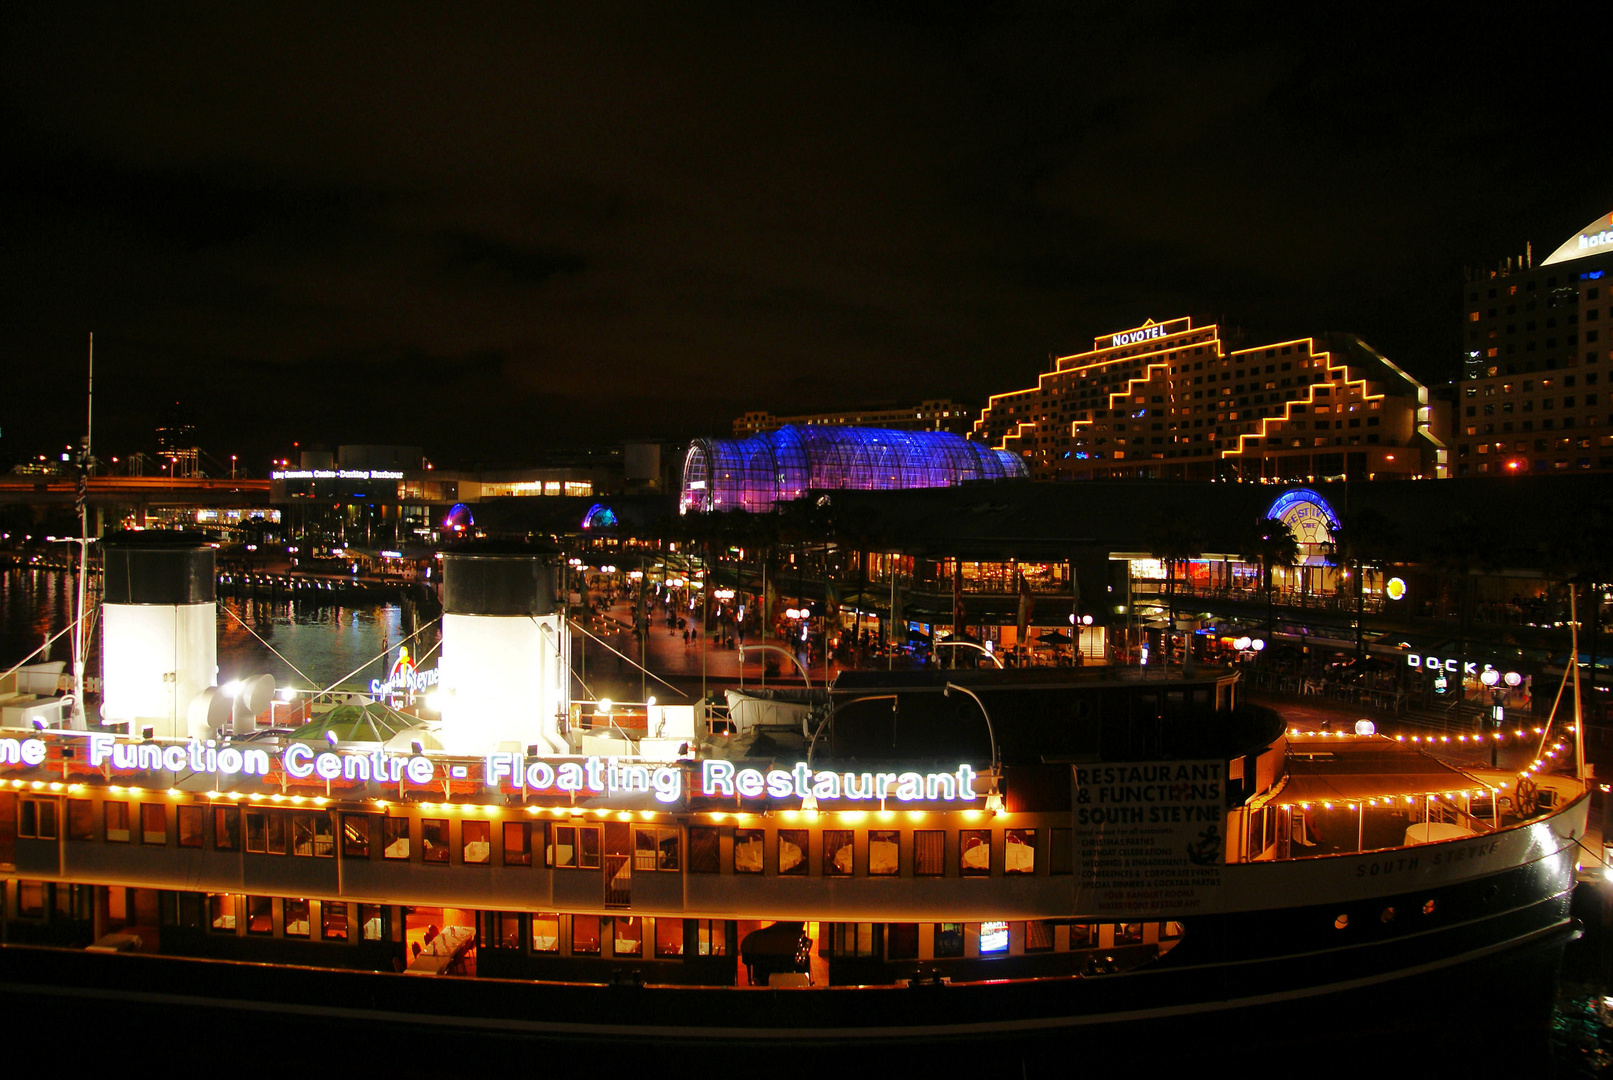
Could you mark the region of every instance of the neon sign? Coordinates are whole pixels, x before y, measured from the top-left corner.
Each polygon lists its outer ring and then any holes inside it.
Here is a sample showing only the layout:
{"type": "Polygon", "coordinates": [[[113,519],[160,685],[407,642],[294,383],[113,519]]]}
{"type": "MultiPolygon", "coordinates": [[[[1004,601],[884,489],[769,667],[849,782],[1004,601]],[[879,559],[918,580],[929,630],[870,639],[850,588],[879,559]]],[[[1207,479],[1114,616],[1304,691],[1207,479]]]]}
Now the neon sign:
{"type": "Polygon", "coordinates": [[[555,762],[539,760],[528,763],[522,754],[512,752],[490,754],[485,761],[484,780],[488,787],[496,789],[503,783],[533,793],[558,792],[569,794],[624,794],[653,792],[658,802],[669,803],[677,801],[682,793],[681,773],[677,768],[621,761],[614,757],[601,758],[596,756],[555,762]]]}
{"type": "Polygon", "coordinates": [[[1603,253],[1613,248],[1613,213],[1600,216],[1578,233],[1566,241],[1540,265],[1545,266],[1603,253]]]}
{"type": "Polygon", "coordinates": [[[313,470],[277,470],[271,472],[271,480],[324,480],[329,479],[352,480],[403,480],[403,472],[394,470],[341,470],[315,469],[313,470]]]}
{"type": "Polygon", "coordinates": [[[1165,336],[1164,326],[1156,324],[1131,331],[1113,334],[1111,344],[1115,347],[1127,345],[1146,340],[1156,339],[1165,336]]]}
{"type": "Polygon", "coordinates": [[[969,764],[961,764],[955,772],[920,774],[916,772],[844,773],[814,770],[802,762],[788,770],[773,768],[765,772],[752,768],[737,769],[731,761],[710,760],[702,763],[700,793],[707,796],[759,798],[800,798],[861,800],[895,798],[901,801],[933,800],[944,801],[972,801],[979,797],[972,786],[978,775],[969,764]]]}

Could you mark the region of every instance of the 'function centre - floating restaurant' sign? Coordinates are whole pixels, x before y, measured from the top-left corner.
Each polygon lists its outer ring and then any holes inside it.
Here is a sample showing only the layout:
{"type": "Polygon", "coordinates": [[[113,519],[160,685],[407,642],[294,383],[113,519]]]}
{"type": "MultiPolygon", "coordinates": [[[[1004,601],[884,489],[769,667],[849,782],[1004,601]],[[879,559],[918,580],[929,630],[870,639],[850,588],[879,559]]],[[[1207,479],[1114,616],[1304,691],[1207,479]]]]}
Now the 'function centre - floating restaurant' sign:
{"type": "MultiPolygon", "coordinates": [[[[186,772],[221,778],[268,778],[275,763],[288,779],[317,781],[430,784],[439,777],[439,763],[424,755],[325,749],[297,741],[273,754],[267,748],[192,739],[187,742],[124,741],[105,733],[75,737],[88,743],[83,760],[93,769],[109,773],[186,772]]],[[[699,762],[696,796],[727,799],[821,799],[825,800],[972,803],[982,797],[974,787],[979,774],[969,763],[950,772],[844,772],[814,768],[803,762],[789,767],[753,768],[724,759],[699,762]]],[[[580,797],[650,795],[663,804],[684,798],[687,769],[683,764],[648,763],[601,756],[532,759],[514,752],[489,754],[482,762],[482,784],[488,791],[580,797]]],[[[35,767],[48,761],[46,738],[0,739],[0,765],[35,767]]],[[[469,765],[442,762],[447,779],[470,780],[469,765]]]]}

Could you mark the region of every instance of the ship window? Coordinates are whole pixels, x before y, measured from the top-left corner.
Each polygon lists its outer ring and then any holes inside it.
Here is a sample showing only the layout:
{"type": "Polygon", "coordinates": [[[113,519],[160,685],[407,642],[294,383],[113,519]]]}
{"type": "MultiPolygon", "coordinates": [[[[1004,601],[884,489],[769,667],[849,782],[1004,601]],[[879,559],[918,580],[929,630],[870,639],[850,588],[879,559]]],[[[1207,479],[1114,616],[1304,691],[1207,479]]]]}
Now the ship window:
{"type": "Polygon", "coordinates": [[[69,799],[67,803],[67,826],[66,831],[67,839],[77,841],[94,841],[93,810],[93,803],[88,800],[69,799]]]}
{"type": "Polygon", "coordinates": [[[129,804],[121,802],[106,802],[104,806],[105,840],[109,842],[128,842],[130,837],[129,822],[129,804]]]}
{"type": "Polygon", "coordinates": [[[511,912],[484,912],[480,921],[480,931],[478,942],[481,947],[520,950],[523,938],[520,914],[511,912]]]}
{"type": "Polygon", "coordinates": [[[344,902],[321,901],[321,938],[325,940],[346,942],[349,937],[349,915],[348,904],[344,902]]]}
{"type": "Polygon", "coordinates": [[[272,899],[265,896],[247,896],[246,900],[247,908],[247,931],[252,934],[268,935],[273,933],[272,899]]]}
{"type": "Polygon", "coordinates": [[[1009,949],[1009,924],[1005,921],[989,921],[980,923],[979,940],[979,949],[982,956],[1006,955],[1009,949]]]}
{"type": "Polygon", "coordinates": [[[641,917],[622,916],[618,915],[611,918],[613,929],[613,955],[617,957],[641,957],[643,953],[643,921],[641,917]]]}
{"type": "Polygon", "coordinates": [[[596,826],[578,826],[577,830],[579,847],[578,864],[582,869],[598,869],[601,865],[600,829],[596,826]]]}
{"type": "Polygon", "coordinates": [[[284,811],[247,811],[246,816],[246,850],[251,853],[286,854],[284,811]]]}
{"type": "Polygon", "coordinates": [[[960,876],[968,877],[972,876],[981,877],[989,876],[991,872],[991,830],[961,830],[959,844],[959,868],[960,876]]]}
{"type": "Polygon", "coordinates": [[[167,838],[167,824],[166,805],[154,803],[141,803],[140,808],[142,843],[150,845],[165,845],[167,838]]]}
{"type": "Polygon", "coordinates": [[[868,875],[873,876],[894,876],[899,874],[899,834],[894,830],[872,830],[869,834],[868,863],[868,875]]]}
{"type": "Polygon", "coordinates": [[[483,865],[490,863],[491,847],[491,822],[466,820],[462,824],[462,860],[465,864],[476,865],[483,865]]]}
{"type": "Polygon", "coordinates": [[[962,957],[964,953],[964,923],[940,923],[935,926],[933,955],[937,958],[949,958],[962,957]]]}
{"type": "Polygon", "coordinates": [[[634,871],[677,871],[680,867],[680,837],[677,827],[658,827],[643,826],[634,828],[634,871]]]}
{"type": "Polygon", "coordinates": [[[696,920],[697,955],[721,957],[728,955],[727,942],[727,924],[721,920],[696,920]]]}
{"type": "Polygon", "coordinates": [[[1144,929],[1142,923],[1131,923],[1129,924],[1117,924],[1115,928],[1115,946],[1141,944],[1144,939],[1144,929]]]}
{"type": "Polygon", "coordinates": [[[1160,924],[1159,937],[1160,942],[1179,940],[1184,936],[1184,928],[1181,922],[1169,921],[1160,924]]]}
{"type": "Polygon", "coordinates": [[[306,938],[310,936],[310,914],[309,901],[305,899],[286,899],[282,901],[283,932],[286,937],[306,938]]]}
{"type": "Polygon", "coordinates": [[[1348,927],[1349,923],[1349,916],[1346,914],[1340,914],[1334,919],[1334,925],[1336,929],[1342,930],[1348,927]]]}
{"type": "Polygon", "coordinates": [[[863,923],[836,923],[831,925],[830,955],[837,957],[870,957],[879,955],[881,950],[880,933],[883,924],[863,923]]]}
{"type": "Polygon", "coordinates": [[[688,869],[692,873],[720,873],[721,868],[720,851],[720,830],[714,827],[702,826],[689,826],[690,853],[688,869]]]}
{"type": "Polygon", "coordinates": [[[534,952],[545,953],[555,953],[559,952],[560,926],[560,915],[552,913],[540,913],[531,916],[531,947],[534,952]]]}
{"type": "Polygon", "coordinates": [[[575,868],[577,864],[576,839],[576,826],[552,825],[546,856],[546,865],[561,868],[575,868]]]}
{"type": "Polygon", "coordinates": [[[238,806],[214,807],[214,837],[216,850],[231,851],[240,850],[240,827],[241,811],[238,806]]]}
{"type": "Polygon", "coordinates": [[[1056,875],[1067,875],[1073,873],[1073,830],[1066,828],[1055,828],[1051,830],[1049,857],[1049,873],[1056,875]]]}
{"type": "Polygon", "coordinates": [[[896,923],[886,925],[886,955],[888,960],[916,960],[919,954],[919,944],[918,923],[896,923]]]}
{"type": "Polygon", "coordinates": [[[207,897],[209,928],[214,931],[234,933],[237,921],[235,897],[229,894],[209,893],[207,897]]]}
{"type": "Polygon", "coordinates": [[[21,801],[18,835],[26,838],[55,839],[57,834],[56,822],[57,806],[55,799],[25,799],[21,801]]]}
{"type": "Polygon", "coordinates": [[[913,871],[916,876],[940,876],[944,874],[944,832],[940,830],[915,830],[913,834],[913,871]]]}
{"type": "Polygon", "coordinates": [[[1096,946],[1098,938],[1096,924],[1072,924],[1069,928],[1069,948],[1074,949],[1091,948],[1096,946]]]}
{"type": "Polygon", "coordinates": [[[421,826],[423,861],[434,863],[448,863],[450,855],[449,824],[448,819],[430,819],[422,818],[421,826]]]}
{"type": "Polygon", "coordinates": [[[503,823],[502,836],[503,845],[502,858],[504,866],[527,866],[531,864],[531,851],[530,838],[531,826],[529,822],[512,821],[503,823]]]}
{"type": "Polygon", "coordinates": [[[1396,916],[1396,910],[1392,905],[1384,908],[1380,915],[1380,921],[1386,924],[1392,922],[1396,916]]]}
{"type": "Polygon", "coordinates": [[[409,819],[402,817],[382,817],[381,822],[381,838],[384,858],[406,860],[410,857],[409,819]]]}
{"type": "Polygon", "coordinates": [[[823,840],[823,875],[828,876],[850,876],[854,870],[853,850],[854,832],[850,830],[824,830],[822,834],[823,840]]]}
{"type": "Polygon", "coordinates": [[[1052,922],[1047,920],[1030,920],[1025,923],[1025,941],[1024,948],[1027,953],[1053,951],[1055,940],[1054,928],[1052,922]]]}
{"type": "Polygon", "coordinates": [[[342,814],[342,853],[344,857],[363,859],[369,859],[373,828],[372,815],[364,814],[342,814]]]}
{"type": "Polygon", "coordinates": [[[733,869],[735,873],[763,873],[764,831],[759,829],[736,829],[734,835],[733,858],[733,869]]]}
{"type": "Polygon", "coordinates": [[[18,916],[25,918],[40,918],[44,916],[45,900],[45,883],[36,881],[20,881],[18,885],[18,916]]]}
{"type": "Polygon", "coordinates": [[[358,911],[362,939],[366,941],[388,941],[389,933],[388,918],[389,910],[386,906],[374,904],[360,904],[358,911]]]}
{"type": "Polygon", "coordinates": [[[180,805],[176,810],[178,845],[182,847],[201,848],[204,844],[204,808],[197,805],[180,805]]]}
{"type": "Polygon", "coordinates": [[[601,950],[600,917],[596,915],[572,915],[571,920],[572,927],[571,940],[571,950],[574,955],[599,955],[601,950]]]}
{"type": "Polygon", "coordinates": [[[1428,899],[1421,908],[1424,915],[1430,915],[1434,914],[1437,908],[1437,902],[1433,899],[1428,899]]]}
{"type": "Polygon", "coordinates": [[[1004,874],[1034,874],[1035,865],[1036,829],[1010,829],[1005,831],[1004,874]]]}
{"type": "Polygon", "coordinates": [[[778,871],[779,875],[806,876],[808,871],[809,834],[807,830],[793,830],[779,829],[778,834],[778,871]]]}
{"type": "Polygon", "coordinates": [[[334,856],[334,843],[331,828],[331,815],[325,812],[310,813],[305,812],[292,814],[292,853],[297,856],[326,858],[334,856]]]}
{"type": "Polygon", "coordinates": [[[654,919],[654,950],[656,958],[671,959],[682,958],[684,943],[683,919],[663,918],[654,919]]]}

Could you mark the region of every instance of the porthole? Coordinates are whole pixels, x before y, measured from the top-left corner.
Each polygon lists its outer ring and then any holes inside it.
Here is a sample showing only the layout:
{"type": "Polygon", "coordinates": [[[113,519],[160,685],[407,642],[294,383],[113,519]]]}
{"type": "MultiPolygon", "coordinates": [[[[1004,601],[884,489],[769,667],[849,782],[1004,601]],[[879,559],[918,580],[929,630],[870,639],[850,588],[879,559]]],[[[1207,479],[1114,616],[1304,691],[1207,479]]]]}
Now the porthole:
{"type": "Polygon", "coordinates": [[[1498,893],[1497,885],[1491,884],[1484,889],[1481,895],[1482,901],[1487,903],[1495,899],[1498,893]]]}
{"type": "Polygon", "coordinates": [[[1339,914],[1334,921],[1335,929],[1342,930],[1348,927],[1350,917],[1346,914],[1339,914]]]}
{"type": "Polygon", "coordinates": [[[1380,921],[1386,924],[1392,922],[1395,918],[1396,914],[1396,910],[1392,905],[1383,909],[1380,916],[1380,921]]]}
{"type": "Polygon", "coordinates": [[[1434,914],[1437,908],[1437,903],[1435,899],[1430,898],[1422,905],[1422,912],[1425,916],[1434,914]]]}

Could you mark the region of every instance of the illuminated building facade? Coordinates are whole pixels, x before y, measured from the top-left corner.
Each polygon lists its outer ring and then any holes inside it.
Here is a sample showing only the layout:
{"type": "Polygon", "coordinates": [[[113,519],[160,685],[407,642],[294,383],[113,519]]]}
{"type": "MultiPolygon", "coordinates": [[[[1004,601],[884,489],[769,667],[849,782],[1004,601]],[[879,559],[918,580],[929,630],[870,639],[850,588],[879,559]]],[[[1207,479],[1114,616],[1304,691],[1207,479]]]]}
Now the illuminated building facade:
{"type": "Polygon", "coordinates": [[[951,486],[968,481],[1021,478],[1027,475],[1025,463],[1016,456],[946,432],[913,432],[874,428],[791,425],[744,440],[699,439],[692,443],[686,455],[679,512],[741,509],[752,512],[768,512],[778,503],[798,499],[815,489],[884,490],[951,486]]]}
{"type": "Polygon", "coordinates": [[[1613,316],[1605,273],[1613,267],[1613,213],[1590,223],[1536,267],[1529,253],[1490,269],[1470,272],[1463,286],[1464,376],[1457,384],[1452,443],[1454,476],[1613,469],[1613,403],[1608,400],[1607,380],[1613,376],[1613,344],[1599,333],[1613,316]]]}
{"type": "Polygon", "coordinates": [[[764,410],[750,410],[733,422],[733,433],[736,438],[744,438],[790,425],[823,426],[864,426],[901,430],[946,431],[966,436],[973,422],[974,410],[947,399],[922,400],[916,405],[888,405],[787,416],[776,416],[764,410]]]}
{"type": "Polygon", "coordinates": [[[1229,348],[1216,325],[1195,326],[1188,317],[1100,336],[1088,352],[1057,358],[1035,387],[993,396],[974,429],[975,438],[1021,457],[1038,479],[1134,478],[1307,480],[1341,476],[1353,478],[1407,478],[1445,475],[1445,453],[1427,388],[1355,336],[1321,335],[1238,349],[1229,348]]]}

